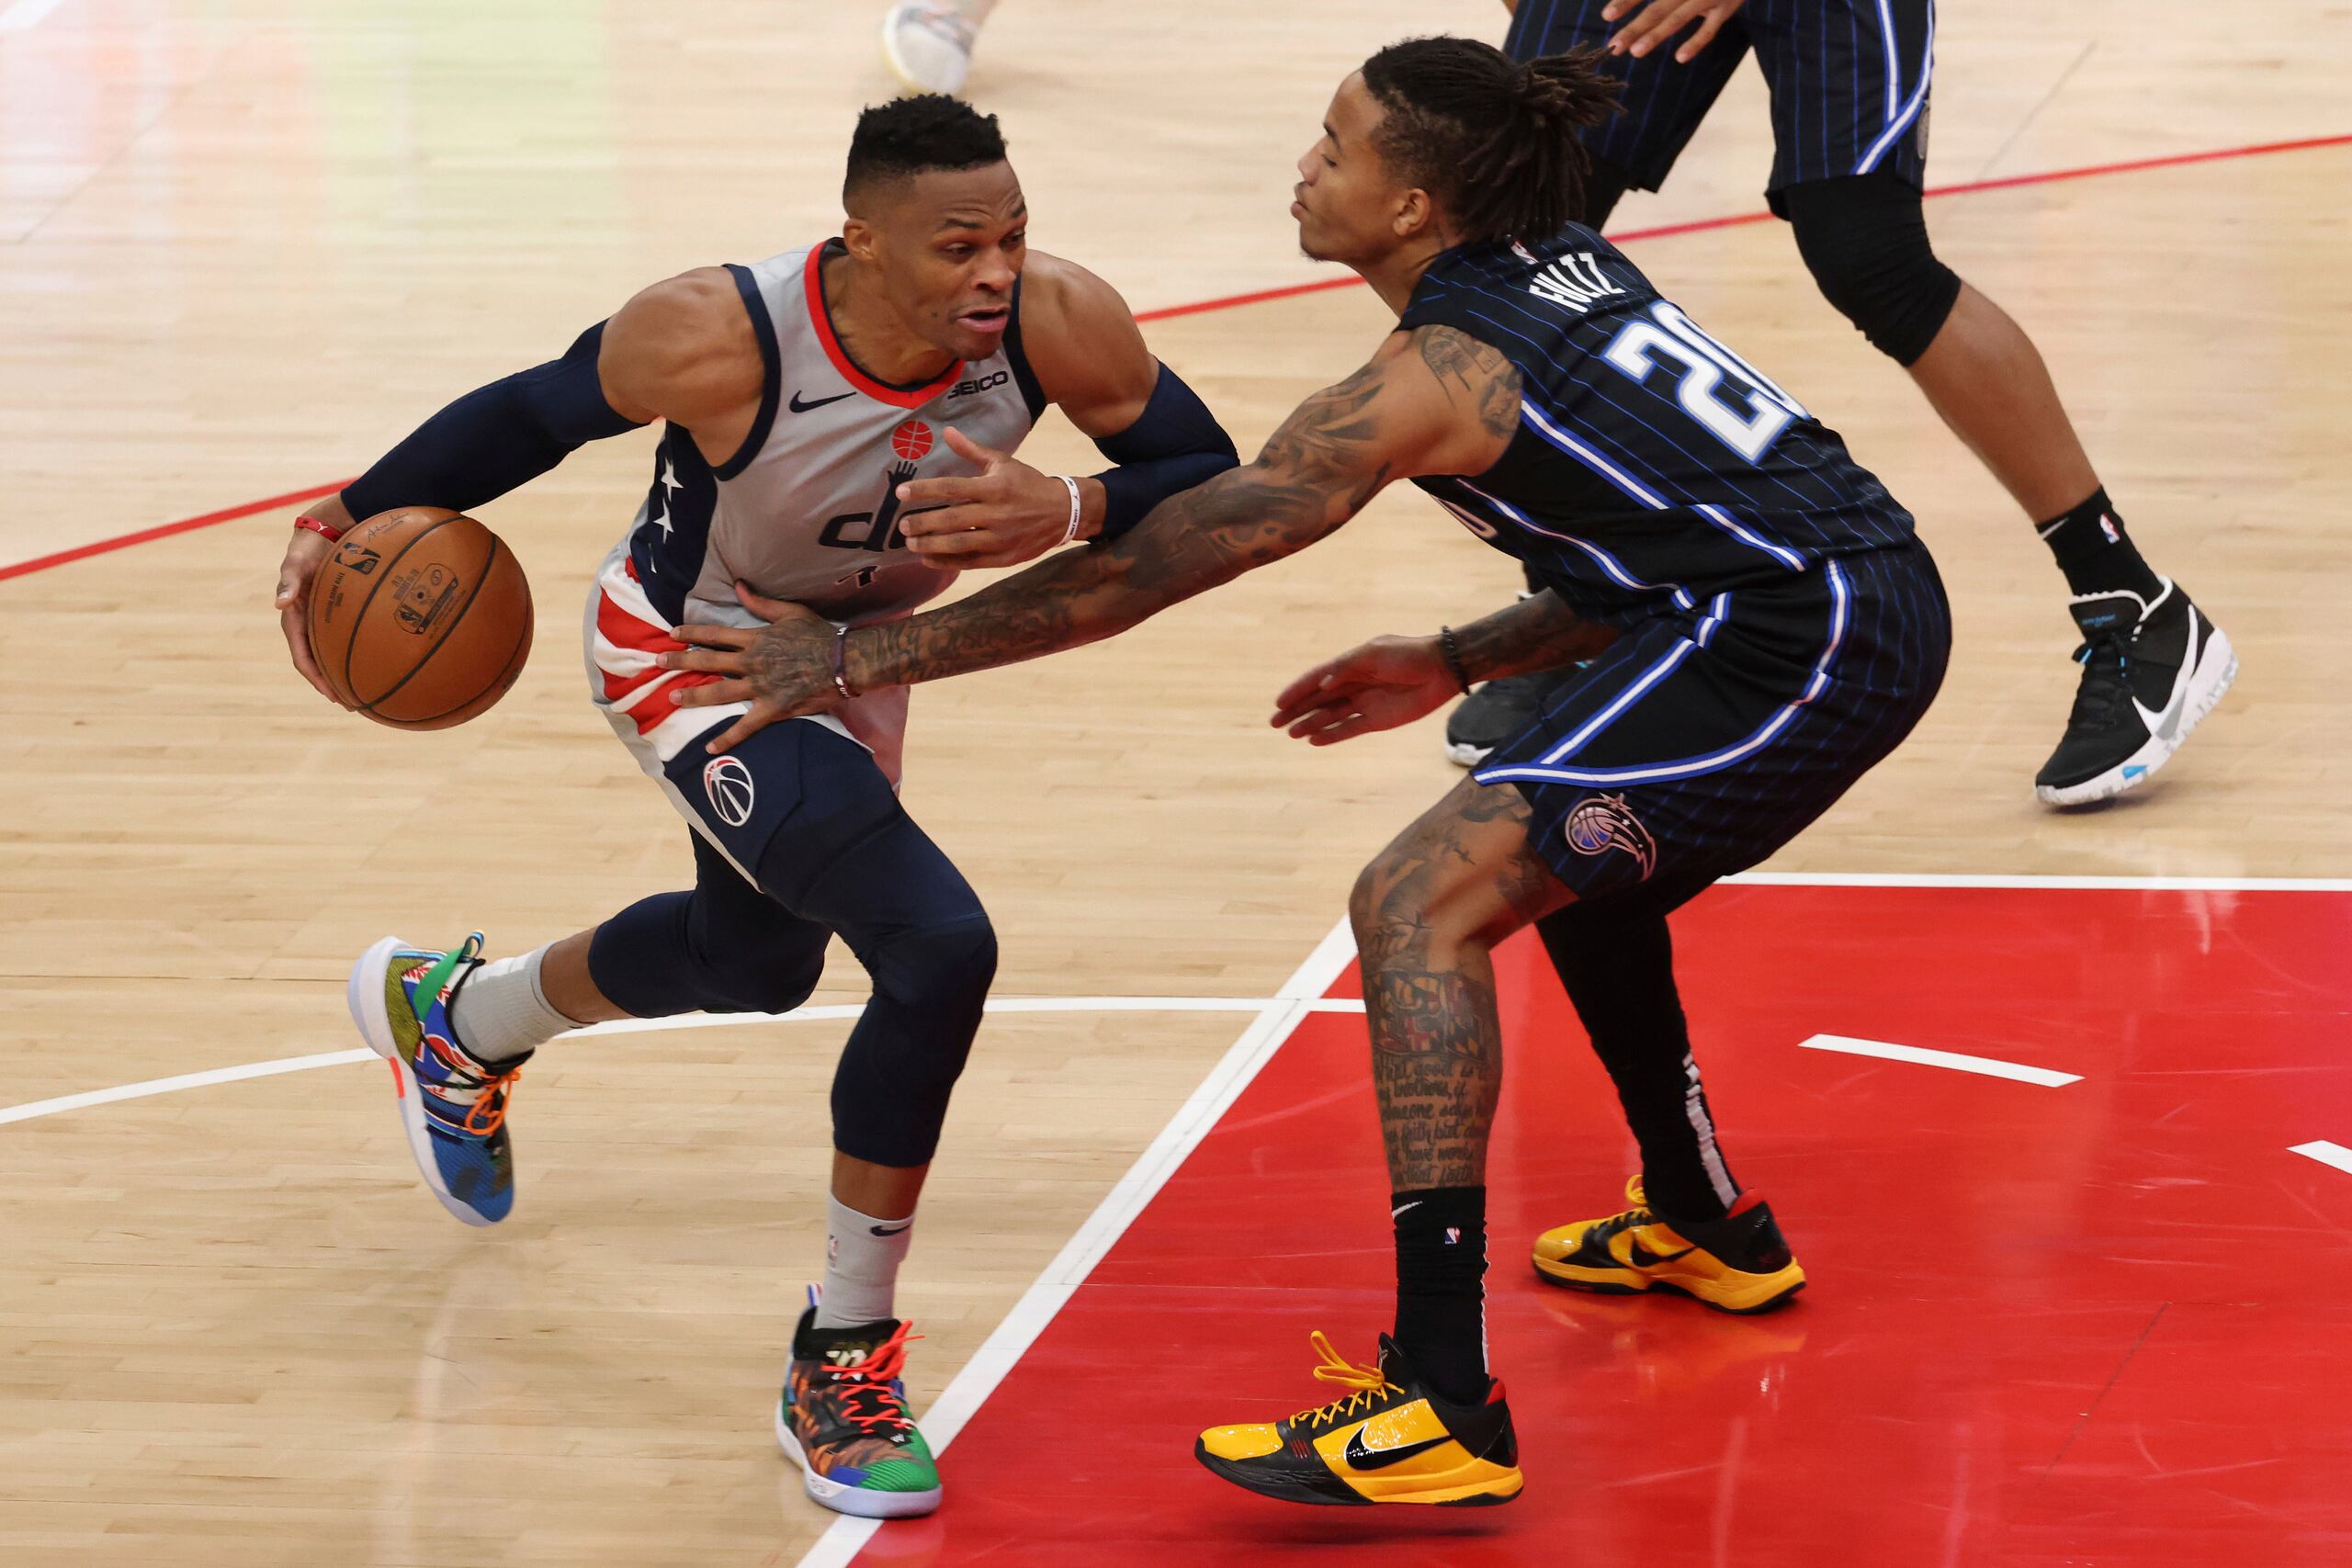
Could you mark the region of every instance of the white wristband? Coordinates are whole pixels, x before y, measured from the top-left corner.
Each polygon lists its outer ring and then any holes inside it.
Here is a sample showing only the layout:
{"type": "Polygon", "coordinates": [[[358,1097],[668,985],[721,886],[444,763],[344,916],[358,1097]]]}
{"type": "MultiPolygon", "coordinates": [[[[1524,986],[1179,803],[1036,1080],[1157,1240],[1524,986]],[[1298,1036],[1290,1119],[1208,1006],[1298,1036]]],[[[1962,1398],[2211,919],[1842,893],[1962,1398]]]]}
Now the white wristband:
{"type": "Polygon", "coordinates": [[[1064,475],[1054,475],[1068,489],[1069,499],[1069,516],[1064,544],[1074,542],[1079,538],[1082,523],[1082,505],[1080,489],[1076,479],[1064,475]]]}

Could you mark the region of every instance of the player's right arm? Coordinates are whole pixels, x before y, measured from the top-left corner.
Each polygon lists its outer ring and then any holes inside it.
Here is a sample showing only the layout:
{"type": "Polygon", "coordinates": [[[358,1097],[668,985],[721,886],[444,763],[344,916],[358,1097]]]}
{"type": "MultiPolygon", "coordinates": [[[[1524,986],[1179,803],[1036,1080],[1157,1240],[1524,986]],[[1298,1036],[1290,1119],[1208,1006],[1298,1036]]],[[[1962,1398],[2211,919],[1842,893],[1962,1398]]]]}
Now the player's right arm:
{"type": "Polygon", "coordinates": [[[747,436],[763,388],[764,369],[754,331],[729,273],[707,267],[663,281],[639,293],[609,320],[582,333],[563,356],[476,389],[438,412],[345,490],[314,503],[301,515],[317,527],[296,526],[281,564],[275,602],[295,668],[322,694],[334,700],[308,645],[305,605],[312,581],[333,548],[333,538],[363,518],[401,506],[429,505],[467,512],[541,475],[585,442],[628,432],[659,418],[692,430],[708,451],[729,454],[747,436]]]}

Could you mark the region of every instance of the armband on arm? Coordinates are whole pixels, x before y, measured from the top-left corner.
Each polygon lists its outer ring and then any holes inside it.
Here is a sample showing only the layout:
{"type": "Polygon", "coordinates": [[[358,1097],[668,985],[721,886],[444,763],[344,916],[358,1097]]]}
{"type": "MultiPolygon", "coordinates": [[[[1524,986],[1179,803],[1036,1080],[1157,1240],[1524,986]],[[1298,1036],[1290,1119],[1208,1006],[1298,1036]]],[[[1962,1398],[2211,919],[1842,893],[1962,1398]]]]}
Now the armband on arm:
{"type": "Polygon", "coordinates": [[[431,417],[341,493],[345,506],[357,520],[402,505],[434,505],[464,512],[510,491],[557,466],[564,457],[588,442],[641,427],[613,410],[605,400],[596,369],[604,322],[582,333],[563,356],[469,392],[431,417]]]}
{"type": "Polygon", "coordinates": [[[1103,522],[1094,542],[1098,546],[1118,538],[1164,501],[1239,465],[1236,446],[1201,399],[1170,367],[1162,364],[1145,410],[1125,430],[1096,441],[1097,449],[1119,466],[1096,476],[1106,491],[1103,522]]]}

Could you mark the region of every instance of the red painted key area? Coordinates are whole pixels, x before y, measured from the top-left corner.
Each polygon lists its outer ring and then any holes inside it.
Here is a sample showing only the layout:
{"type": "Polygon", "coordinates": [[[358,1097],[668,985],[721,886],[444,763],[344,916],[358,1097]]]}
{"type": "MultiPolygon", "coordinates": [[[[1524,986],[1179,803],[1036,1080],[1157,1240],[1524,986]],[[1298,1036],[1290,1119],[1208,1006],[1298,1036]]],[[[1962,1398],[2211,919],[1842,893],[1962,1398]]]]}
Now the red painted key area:
{"type": "Polygon", "coordinates": [[[2289,1151],[2315,1138],[2352,1145],[2352,895],[1738,886],[1716,888],[1676,919],[1686,1002],[1732,1168],[1770,1198],[1813,1282],[1784,1312],[1736,1320],[1680,1299],[1582,1297],[1537,1281],[1526,1245],[1544,1226],[1614,1210],[1634,1157],[1609,1086],[1532,939],[1499,954],[1509,1074],[1490,1170],[1490,1340],[1524,1443],[1525,1494],[1496,1510],[1304,1509],[1239,1493],[1193,1463],[1195,1430],[1319,1404],[1308,1330],[1367,1361],[1392,1310],[1385,1179],[1357,1016],[1309,1017],[1135,1224],[947,1451],[948,1506],[933,1520],[885,1527],[858,1562],[1045,1568],[1359,1562],[1386,1564],[1843,1565],[2339,1565],[2352,1562],[2352,1175],[2289,1151]],[[1820,1032],[1933,1048],[2082,1074],[2059,1089],[1799,1047],[1820,1032]]]}

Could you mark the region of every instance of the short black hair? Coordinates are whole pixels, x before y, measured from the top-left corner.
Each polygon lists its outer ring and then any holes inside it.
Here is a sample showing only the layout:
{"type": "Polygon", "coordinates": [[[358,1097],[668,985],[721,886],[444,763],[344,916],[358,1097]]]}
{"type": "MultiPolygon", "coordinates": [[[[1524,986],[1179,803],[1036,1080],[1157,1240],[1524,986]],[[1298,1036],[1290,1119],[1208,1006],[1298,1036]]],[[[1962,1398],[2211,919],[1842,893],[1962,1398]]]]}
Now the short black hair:
{"type": "Polygon", "coordinates": [[[1496,241],[1516,236],[1544,240],[1581,216],[1590,160],[1577,135],[1620,111],[1618,81],[1607,73],[1600,51],[1585,47],[1521,63],[1483,41],[1442,36],[1406,39],[1374,53],[1362,68],[1365,85],[1385,113],[1374,141],[1391,172],[1436,198],[1465,241],[1496,241]]]}
{"type": "Polygon", "coordinates": [[[1007,149],[994,115],[981,115],[968,104],[947,95],[926,94],[902,97],[862,110],[852,138],[843,188],[844,205],[853,202],[860,189],[928,170],[967,170],[1004,161],[1007,149]]]}

